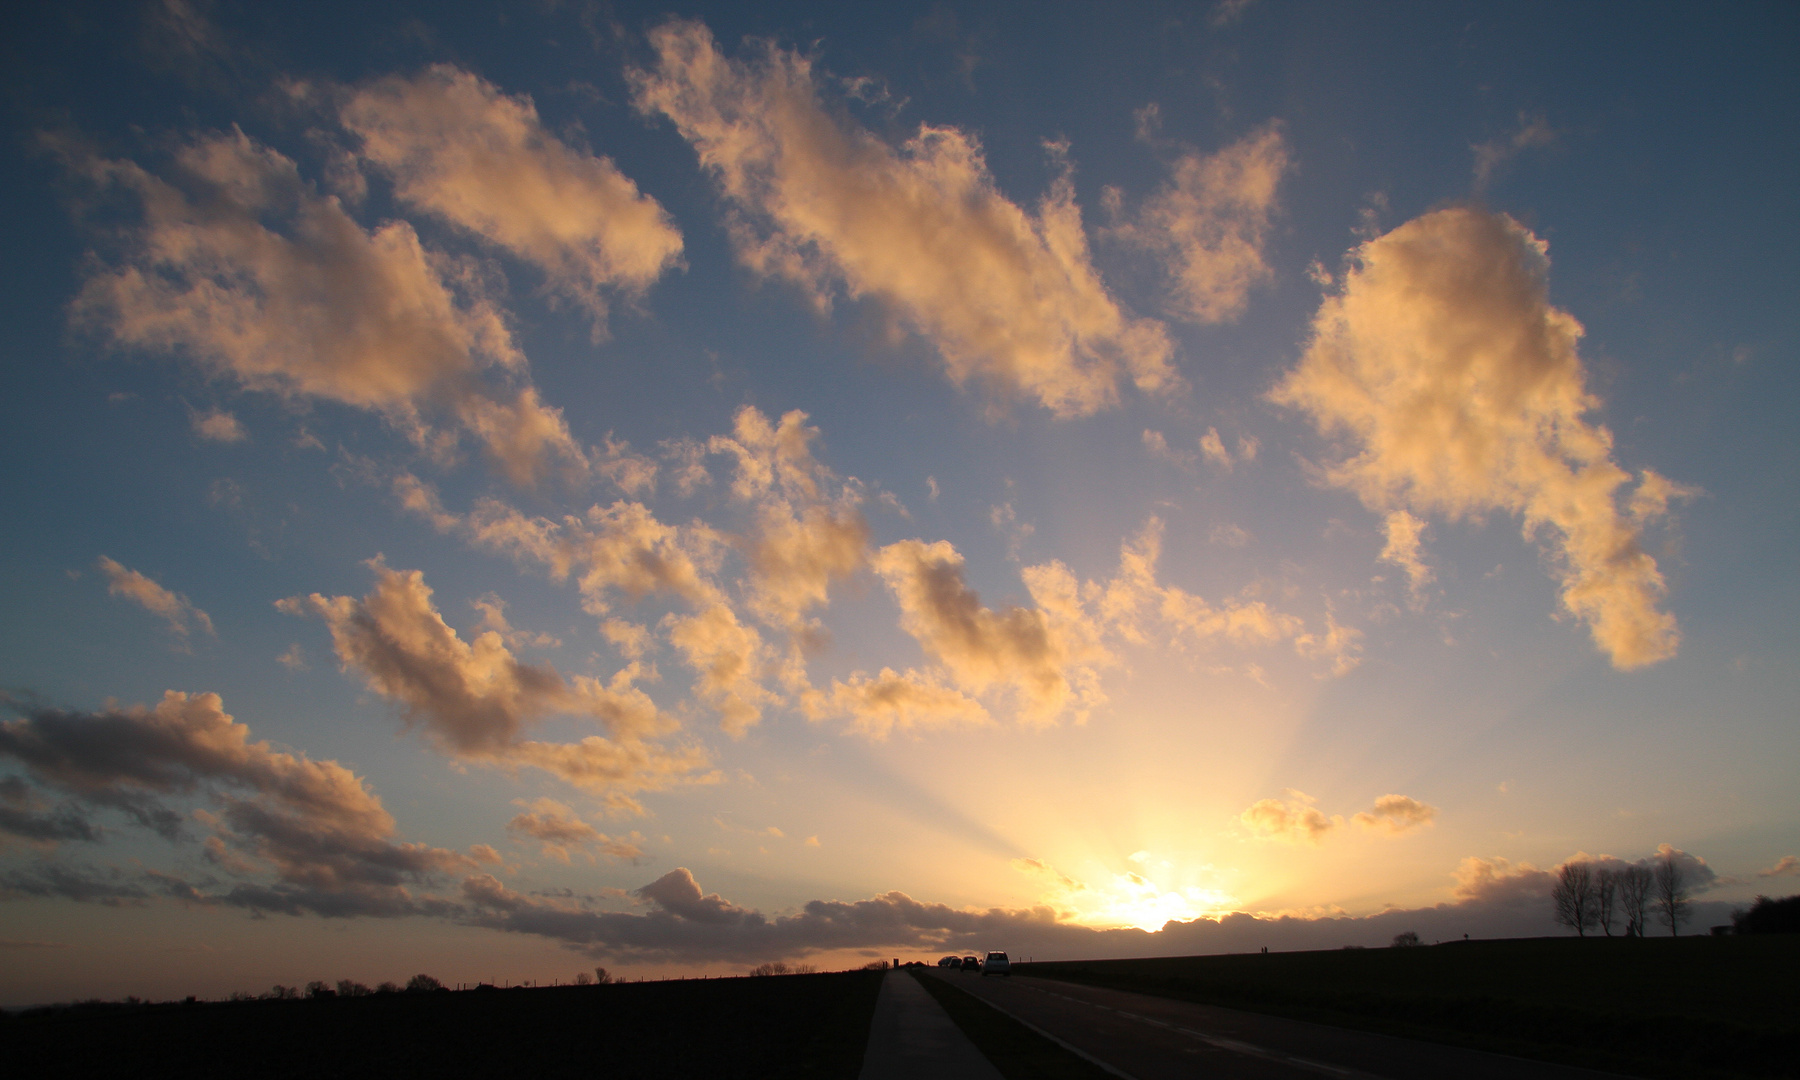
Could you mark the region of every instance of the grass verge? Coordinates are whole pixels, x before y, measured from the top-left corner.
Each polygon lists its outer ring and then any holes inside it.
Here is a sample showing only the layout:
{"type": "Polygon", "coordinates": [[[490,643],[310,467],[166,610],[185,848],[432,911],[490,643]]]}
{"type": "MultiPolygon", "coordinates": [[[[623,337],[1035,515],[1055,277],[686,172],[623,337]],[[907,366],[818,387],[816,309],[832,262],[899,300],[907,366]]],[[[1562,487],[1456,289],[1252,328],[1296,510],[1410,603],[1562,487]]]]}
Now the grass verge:
{"type": "Polygon", "coordinates": [[[1116,1080],[1113,1076],[981,1000],[944,980],[922,973],[911,973],[937,1001],[958,1027],[1007,1080],[1116,1080]]]}

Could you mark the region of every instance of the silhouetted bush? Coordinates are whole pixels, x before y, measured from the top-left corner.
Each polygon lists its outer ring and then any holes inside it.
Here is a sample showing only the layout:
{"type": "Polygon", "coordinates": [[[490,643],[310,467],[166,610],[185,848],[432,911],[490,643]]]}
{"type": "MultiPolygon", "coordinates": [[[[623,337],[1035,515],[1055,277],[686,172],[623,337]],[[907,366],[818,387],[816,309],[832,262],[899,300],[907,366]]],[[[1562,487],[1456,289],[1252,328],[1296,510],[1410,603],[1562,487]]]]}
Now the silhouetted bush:
{"type": "Polygon", "coordinates": [[[1408,930],[1394,936],[1390,946],[1397,948],[1412,947],[1422,945],[1419,935],[1414,931],[1408,930]]]}
{"type": "Polygon", "coordinates": [[[1759,895],[1750,910],[1734,912],[1732,919],[1736,934],[1750,934],[1800,933],[1800,895],[1779,899],[1772,899],[1759,895]]]}
{"type": "Polygon", "coordinates": [[[383,981],[377,988],[376,992],[380,994],[391,994],[401,992],[402,988],[397,984],[391,981],[383,981]]]}
{"type": "Polygon", "coordinates": [[[429,992],[443,989],[443,984],[435,978],[426,974],[419,974],[412,977],[408,982],[405,989],[409,992],[429,992]]]}
{"type": "Polygon", "coordinates": [[[338,980],[337,987],[338,996],[347,998],[368,996],[373,992],[364,984],[351,980],[338,980]]]}
{"type": "Polygon", "coordinates": [[[816,973],[816,967],[812,965],[789,965],[780,961],[775,961],[762,964],[747,973],[752,976],[766,976],[796,974],[811,974],[816,973]]]}

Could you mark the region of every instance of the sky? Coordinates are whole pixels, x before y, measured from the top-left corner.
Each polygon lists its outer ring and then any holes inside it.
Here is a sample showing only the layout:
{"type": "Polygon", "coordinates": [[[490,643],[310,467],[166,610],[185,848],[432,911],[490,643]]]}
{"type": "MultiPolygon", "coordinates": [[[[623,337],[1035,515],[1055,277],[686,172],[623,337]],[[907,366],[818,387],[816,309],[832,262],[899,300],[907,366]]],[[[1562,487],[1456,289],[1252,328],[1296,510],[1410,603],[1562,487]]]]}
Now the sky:
{"type": "Polygon", "coordinates": [[[1278,3],[1025,5],[258,4],[157,2],[15,6],[5,15],[0,500],[0,1003],[247,993],[315,980],[551,981],[600,965],[625,978],[734,973],[773,959],[828,968],[993,949],[1039,958],[1179,954],[1559,933],[1547,897],[1558,866],[1677,860],[1695,885],[1693,933],[1761,894],[1800,892],[1798,468],[1800,109],[1793,6],[1278,3]]]}

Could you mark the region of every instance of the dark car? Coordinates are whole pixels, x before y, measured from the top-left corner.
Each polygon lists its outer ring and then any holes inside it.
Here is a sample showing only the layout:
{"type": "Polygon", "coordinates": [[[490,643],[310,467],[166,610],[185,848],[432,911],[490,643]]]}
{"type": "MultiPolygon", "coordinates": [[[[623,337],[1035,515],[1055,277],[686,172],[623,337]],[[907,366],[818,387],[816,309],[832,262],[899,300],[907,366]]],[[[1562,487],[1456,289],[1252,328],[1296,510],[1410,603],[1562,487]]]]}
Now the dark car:
{"type": "Polygon", "coordinates": [[[981,963],[979,959],[972,955],[962,957],[960,965],[960,970],[967,971],[980,971],[981,967],[981,963]]]}
{"type": "Polygon", "coordinates": [[[960,969],[961,962],[960,958],[953,956],[948,956],[941,958],[938,962],[938,967],[943,968],[960,969]]]}

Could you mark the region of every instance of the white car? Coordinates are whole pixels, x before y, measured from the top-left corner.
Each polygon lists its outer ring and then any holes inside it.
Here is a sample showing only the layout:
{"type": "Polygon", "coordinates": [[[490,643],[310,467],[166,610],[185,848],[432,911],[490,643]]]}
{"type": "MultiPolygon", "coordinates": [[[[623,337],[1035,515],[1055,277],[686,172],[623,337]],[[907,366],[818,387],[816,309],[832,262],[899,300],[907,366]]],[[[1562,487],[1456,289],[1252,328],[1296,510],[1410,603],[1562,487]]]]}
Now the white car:
{"type": "Polygon", "coordinates": [[[1006,952],[988,952],[980,972],[983,977],[994,974],[1010,977],[1010,962],[1006,952]]]}

